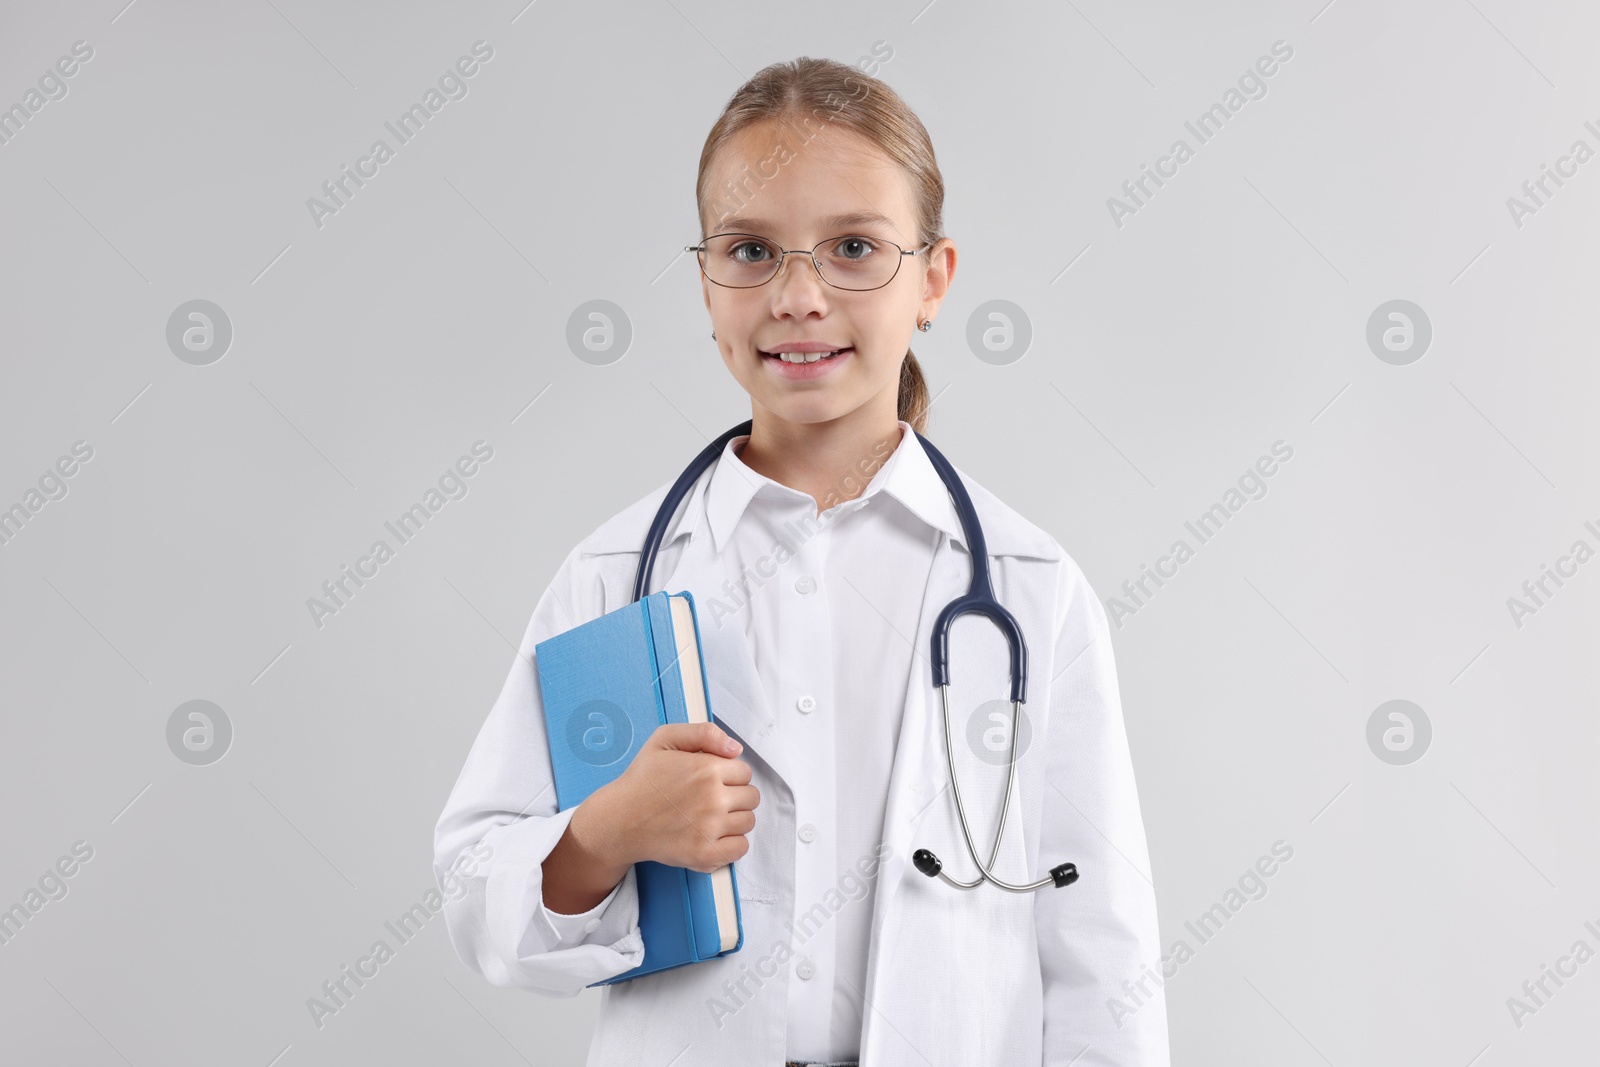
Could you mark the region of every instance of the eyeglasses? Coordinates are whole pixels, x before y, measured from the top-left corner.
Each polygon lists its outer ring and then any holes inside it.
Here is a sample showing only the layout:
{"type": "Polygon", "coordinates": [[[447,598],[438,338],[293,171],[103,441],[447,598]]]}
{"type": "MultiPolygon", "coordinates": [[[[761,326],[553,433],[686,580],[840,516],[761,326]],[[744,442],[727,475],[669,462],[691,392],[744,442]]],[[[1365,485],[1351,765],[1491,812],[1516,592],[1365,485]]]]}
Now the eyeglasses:
{"type": "Polygon", "coordinates": [[[711,283],[730,288],[752,288],[765,284],[777,276],[788,255],[809,255],[821,281],[835,288],[854,291],[872,290],[885,286],[895,277],[904,257],[918,255],[930,245],[908,251],[891,242],[875,237],[847,235],[822,241],[811,250],[785,251],[769,240],[750,234],[728,233],[704,238],[702,245],[685,246],[686,251],[697,251],[701,271],[711,283]]]}

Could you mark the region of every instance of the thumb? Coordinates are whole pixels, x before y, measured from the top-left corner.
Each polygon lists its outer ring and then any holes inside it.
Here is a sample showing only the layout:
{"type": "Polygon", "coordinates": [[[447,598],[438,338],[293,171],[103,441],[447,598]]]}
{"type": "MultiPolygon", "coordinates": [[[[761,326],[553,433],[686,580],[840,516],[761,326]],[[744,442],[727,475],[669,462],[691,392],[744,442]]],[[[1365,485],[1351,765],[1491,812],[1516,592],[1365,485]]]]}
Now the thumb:
{"type": "Polygon", "coordinates": [[[731,757],[742,751],[742,745],[712,722],[667,725],[658,729],[663,747],[683,751],[698,751],[731,757]]]}

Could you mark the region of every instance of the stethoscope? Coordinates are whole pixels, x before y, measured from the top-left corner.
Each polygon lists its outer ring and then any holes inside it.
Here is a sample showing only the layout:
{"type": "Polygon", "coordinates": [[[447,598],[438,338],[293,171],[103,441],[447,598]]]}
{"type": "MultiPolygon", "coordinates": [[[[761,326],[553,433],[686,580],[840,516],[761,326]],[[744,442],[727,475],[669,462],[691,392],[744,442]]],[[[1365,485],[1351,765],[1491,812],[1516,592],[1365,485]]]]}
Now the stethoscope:
{"type": "MultiPolygon", "coordinates": [[[[994,597],[990,582],[985,538],[974,507],[957,473],[943,455],[919,432],[917,438],[949,492],[956,508],[973,563],[968,592],[947,604],[938,615],[932,631],[932,684],[940,690],[945,730],[947,760],[964,840],[981,876],[967,883],[943,873],[941,860],[929,849],[917,849],[912,858],[917,870],[959,889],[973,889],[987,881],[1002,889],[1022,894],[1048,886],[1064,887],[1078,880],[1076,865],[1067,861],[1050,869],[1048,877],[1024,884],[1012,884],[992,874],[991,868],[998,857],[1016,774],[1016,751],[1020,710],[1024,700],[1026,677],[1026,647],[1018,622],[994,597]],[[994,845],[988,864],[981,863],[966,817],[956,770],[949,709],[948,652],[949,628],[956,617],[969,612],[988,616],[1003,633],[1010,650],[1011,699],[1013,716],[1007,786],[994,845]]],[[[673,484],[653,519],[642,549],[633,591],[633,601],[641,600],[669,522],[697,479],[716,461],[732,438],[750,434],[753,422],[748,420],[722,434],[699,453],[673,484]]]]}

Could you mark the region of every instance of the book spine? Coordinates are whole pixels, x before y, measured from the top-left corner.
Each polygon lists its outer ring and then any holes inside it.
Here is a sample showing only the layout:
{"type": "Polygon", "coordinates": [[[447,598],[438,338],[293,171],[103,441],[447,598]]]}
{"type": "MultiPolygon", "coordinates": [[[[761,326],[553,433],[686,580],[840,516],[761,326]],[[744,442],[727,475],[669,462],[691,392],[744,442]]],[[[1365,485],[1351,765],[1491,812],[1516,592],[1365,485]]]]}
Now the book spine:
{"type": "Polygon", "coordinates": [[[656,708],[656,718],[658,726],[667,723],[661,690],[662,682],[662,669],[656,632],[656,621],[655,600],[660,594],[649,594],[637,602],[643,616],[643,622],[652,680],[652,695],[656,708]]]}

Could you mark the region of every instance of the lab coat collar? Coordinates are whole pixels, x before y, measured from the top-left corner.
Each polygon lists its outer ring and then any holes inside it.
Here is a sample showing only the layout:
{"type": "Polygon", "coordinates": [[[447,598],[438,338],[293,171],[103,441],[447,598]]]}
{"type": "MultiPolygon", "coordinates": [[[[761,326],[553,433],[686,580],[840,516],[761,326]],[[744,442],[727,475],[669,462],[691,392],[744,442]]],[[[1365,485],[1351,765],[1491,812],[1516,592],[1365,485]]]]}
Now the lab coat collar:
{"type": "MultiPolygon", "coordinates": [[[[857,497],[834,506],[846,511],[856,509],[882,489],[930,527],[965,545],[958,516],[950,497],[909,422],[898,420],[902,438],[857,497]]],[[[750,500],[759,495],[810,501],[809,495],[750,469],[736,453],[750,438],[746,434],[729,440],[712,472],[706,492],[706,511],[715,551],[722,552],[750,500]]]]}
{"type": "MultiPolygon", "coordinates": [[[[888,462],[878,473],[886,477],[881,487],[889,490],[891,474],[895,497],[931,527],[939,530],[965,554],[967,550],[952,501],[915,436],[904,437],[891,460],[907,445],[905,471],[899,474],[888,470],[888,462]]],[[[989,556],[1016,556],[1058,561],[1063,554],[1055,540],[969,477],[952,458],[981,521],[989,556]]],[[[676,476],[600,525],[586,540],[583,549],[586,554],[638,553],[650,522],[676,476]]],[[[720,456],[707,475],[701,476],[669,524],[662,545],[662,552],[679,540],[704,531],[707,541],[716,538],[706,513],[706,492],[721,466],[720,456]]]]}

